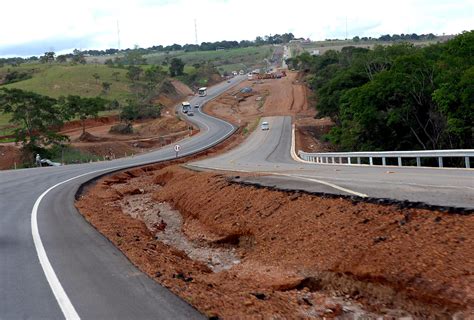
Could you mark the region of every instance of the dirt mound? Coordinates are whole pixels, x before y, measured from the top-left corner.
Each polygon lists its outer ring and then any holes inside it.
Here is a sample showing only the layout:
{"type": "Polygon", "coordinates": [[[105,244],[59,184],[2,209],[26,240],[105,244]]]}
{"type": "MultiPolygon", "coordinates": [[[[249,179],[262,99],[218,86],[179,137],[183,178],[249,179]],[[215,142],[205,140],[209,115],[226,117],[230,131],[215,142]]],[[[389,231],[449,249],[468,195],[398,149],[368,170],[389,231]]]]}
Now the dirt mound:
{"type": "Polygon", "coordinates": [[[336,151],[334,146],[330,143],[324,140],[324,135],[328,133],[333,126],[333,122],[328,118],[318,119],[312,117],[296,118],[295,120],[296,140],[296,151],[301,150],[308,152],[327,152],[336,151]]]}
{"type": "Polygon", "coordinates": [[[163,135],[180,132],[188,130],[188,124],[177,117],[173,116],[174,117],[165,117],[154,120],[141,125],[134,129],[142,136],[150,136],[163,135]]]}
{"type": "Polygon", "coordinates": [[[95,142],[106,141],[107,139],[95,136],[90,133],[86,131],[79,136],[78,141],[85,142],[95,142]]]}
{"type": "MultiPolygon", "coordinates": [[[[328,318],[358,314],[367,318],[376,318],[372,312],[397,317],[410,315],[421,318],[447,318],[474,305],[474,253],[471,249],[474,245],[471,232],[474,228],[474,216],[415,209],[403,209],[366,203],[356,203],[343,199],[328,199],[297,192],[284,192],[238,185],[218,174],[193,172],[177,167],[160,168],[146,170],[134,169],[133,174],[122,173],[119,185],[113,177],[105,178],[94,187],[77,204],[85,216],[103,232],[136,264],[143,270],[209,316],[215,315],[225,318],[263,317],[300,318],[328,318]],[[126,195],[152,195],[150,204],[168,203],[183,216],[182,230],[189,240],[233,249],[241,261],[228,270],[213,273],[205,263],[190,259],[186,253],[157,240],[144,223],[123,213],[113,201],[124,201],[126,195]]],[[[160,229],[166,229],[166,223],[160,223],[160,229]]]]}
{"type": "MultiPolygon", "coordinates": [[[[114,115],[110,116],[100,117],[92,119],[87,119],[85,120],[85,124],[86,128],[87,128],[106,125],[115,123],[119,121],[119,116],[117,115],[114,115]]],[[[74,120],[68,122],[64,124],[60,131],[61,132],[63,133],[68,131],[82,128],[83,124],[81,120],[74,120]]]]}
{"type": "Polygon", "coordinates": [[[79,144],[75,144],[74,148],[84,152],[102,157],[106,157],[108,159],[113,159],[131,155],[137,153],[137,149],[132,146],[126,142],[115,141],[113,142],[108,142],[79,144]]]}
{"type": "Polygon", "coordinates": [[[18,147],[10,145],[0,145],[0,170],[13,169],[15,162],[17,165],[21,164],[21,160],[22,158],[21,153],[18,147]]]}
{"type": "Polygon", "coordinates": [[[174,86],[176,90],[178,95],[182,97],[185,97],[190,95],[194,95],[193,91],[185,84],[180,81],[176,80],[171,80],[172,85],[174,86]]]}

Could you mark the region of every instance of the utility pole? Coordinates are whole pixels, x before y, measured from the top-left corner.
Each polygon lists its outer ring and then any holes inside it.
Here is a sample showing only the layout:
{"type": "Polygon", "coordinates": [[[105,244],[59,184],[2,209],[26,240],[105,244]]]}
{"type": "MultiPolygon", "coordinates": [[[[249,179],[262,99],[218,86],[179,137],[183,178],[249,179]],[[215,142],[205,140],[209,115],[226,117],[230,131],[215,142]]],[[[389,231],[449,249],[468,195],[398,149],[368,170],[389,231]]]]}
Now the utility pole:
{"type": "Polygon", "coordinates": [[[347,15],[346,18],[345,23],[346,21],[345,26],[346,26],[345,31],[346,29],[345,36],[345,40],[349,39],[348,38],[347,25],[347,15]]]}
{"type": "Polygon", "coordinates": [[[120,33],[119,24],[119,20],[117,20],[117,42],[118,50],[120,50],[120,33]]]}
{"type": "Polygon", "coordinates": [[[195,33],[195,44],[198,45],[198,40],[197,25],[197,21],[198,20],[194,19],[195,33]]]}

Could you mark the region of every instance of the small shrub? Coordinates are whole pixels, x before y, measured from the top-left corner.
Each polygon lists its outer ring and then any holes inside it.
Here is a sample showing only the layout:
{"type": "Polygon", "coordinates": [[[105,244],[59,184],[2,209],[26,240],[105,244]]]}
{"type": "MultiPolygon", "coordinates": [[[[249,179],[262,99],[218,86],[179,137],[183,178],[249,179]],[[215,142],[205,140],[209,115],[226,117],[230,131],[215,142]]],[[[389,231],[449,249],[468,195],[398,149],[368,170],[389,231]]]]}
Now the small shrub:
{"type": "Polygon", "coordinates": [[[133,132],[133,125],[132,127],[131,123],[120,123],[111,127],[109,131],[110,133],[121,134],[132,134],[133,132]]]}

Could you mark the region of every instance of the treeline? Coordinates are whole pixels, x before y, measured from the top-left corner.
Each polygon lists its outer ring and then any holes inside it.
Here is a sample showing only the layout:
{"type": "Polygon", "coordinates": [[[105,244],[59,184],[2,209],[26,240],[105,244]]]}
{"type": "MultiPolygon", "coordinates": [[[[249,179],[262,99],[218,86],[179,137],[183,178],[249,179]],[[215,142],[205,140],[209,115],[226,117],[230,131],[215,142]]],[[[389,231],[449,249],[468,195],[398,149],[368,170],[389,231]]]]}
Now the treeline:
{"type": "Polygon", "coordinates": [[[355,42],[364,41],[383,41],[387,42],[394,41],[429,41],[434,40],[438,37],[432,33],[419,35],[415,33],[411,33],[413,34],[395,34],[391,35],[389,34],[383,35],[377,38],[367,37],[362,37],[356,36],[351,39],[355,42]]]}
{"type": "Polygon", "coordinates": [[[351,47],[343,48],[341,52],[329,51],[320,56],[312,56],[306,53],[288,61],[290,66],[304,70],[308,73],[308,83],[314,93],[314,100],[319,117],[330,116],[336,125],[326,137],[343,150],[355,151],[372,150],[397,150],[473,148],[474,98],[474,31],[469,31],[457,36],[446,43],[440,43],[421,48],[405,43],[388,46],[376,46],[373,50],[351,47]]]}
{"type": "MultiPolygon", "coordinates": [[[[229,41],[203,42],[199,45],[193,44],[186,44],[184,45],[176,44],[165,46],[161,45],[157,45],[146,48],[141,48],[137,47],[120,50],[111,48],[103,50],[82,50],[82,51],[75,49],[73,53],[64,54],[56,57],[62,62],[72,59],[79,59],[75,62],[85,63],[84,57],[89,56],[101,56],[112,55],[120,53],[126,54],[132,52],[136,52],[142,55],[159,52],[169,52],[182,50],[187,52],[194,51],[209,51],[214,50],[252,47],[253,46],[259,46],[269,44],[277,44],[286,43],[296,38],[292,33],[286,33],[279,35],[281,34],[270,35],[262,37],[258,36],[255,40],[229,41]]],[[[9,58],[0,58],[0,68],[4,65],[17,65],[28,62],[35,62],[39,61],[46,62],[40,58],[42,57],[33,56],[26,58],[17,57],[9,58]]]]}

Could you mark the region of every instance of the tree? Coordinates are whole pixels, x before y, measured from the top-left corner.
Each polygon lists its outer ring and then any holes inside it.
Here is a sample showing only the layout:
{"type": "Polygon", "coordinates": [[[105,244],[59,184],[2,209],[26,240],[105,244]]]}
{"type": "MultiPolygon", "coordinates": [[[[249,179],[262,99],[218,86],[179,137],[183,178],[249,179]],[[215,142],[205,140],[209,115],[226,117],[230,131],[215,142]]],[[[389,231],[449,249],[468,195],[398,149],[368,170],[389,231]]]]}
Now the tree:
{"type": "Polygon", "coordinates": [[[116,79],[114,80],[119,81],[118,77],[120,76],[120,72],[116,71],[112,73],[112,76],[116,79]]]}
{"type": "Polygon", "coordinates": [[[43,63],[47,63],[51,64],[55,59],[55,52],[51,52],[53,51],[49,52],[45,52],[43,56],[40,57],[40,61],[43,63]]]}
{"type": "Polygon", "coordinates": [[[102,85],[103,93],[106,94],[109,92],[111,85],[111,83],[107,82],[102,82],[102,85]]]}
{"type": "Polygon", "coordinates": [[[100,79],[100,75],[97,73],[95,73],[92,75],[95,80],[96,80],[96,84],[97,84],[99,79],[100,79]]]}
{"type": "Polygon", "coordinates": [[[74,95],[70,95],[65,98],[61,96],[60,101],[62,106],[63,112],[66,116],[67,119],[80,118],[83,131],[83,135],[86,132],[85,127],[85,123],[86,119],[90,118],[97,117],[99,112],[104,110],[107,103],[107,101],[103,99],[98,97],[92,98],[82,98],[79,96],[74,95]]]}
{"type": "Polygon", "coordinates": [[[57,55],[56,61],[60,63],[64,63],[67,62],[67,56],[65,55],[59,55],[58,57],[57,55]]]}
{"type": "Polygon", "coordinates": [[[78,49],[74,49],[73,51],[73,55],[72,60],[73,62],[82,64],[86,64],[86,60],[83,53],[79,50],[78,49]]]}
{"type": "Polygon", "coordinates": [[[141,65],[146,64],[146,60],[143,56],[138,47],[139,46],[135,46],[135,49],[128,52],[126,54],[124,58],[126,64],[133,66],[136,65],[141,65]]]}
{"type": "Polygon", "coordinates": [[[58,134],[57,131],[64,123],[64,115],[61,108],[56,99],[30,92],[17,89],[0,89],[0,111],[11,116],[10,122],[16,125],[15,134],[15,140],[22,143],[24,151],[29,155],[46,146],[68,140],[65,136],[58,134]]]}
{"type": "Polygon", "coordinates": [[[184,74],[184,63],[181,59],[177,58],[172,58],[171,61],[169,70],[170,74],[172,77],[179,76],[184,74]]]}
{"type": "Polygon", "coordinates": [[[106,59],[104,63],[106,65],[110,67],[114,67],[114,63],[112,59],[106,59]]]}
{"type": "Polygon", "coordinates": [[[142,74],[142,70],[140,67],[136,66],[129,66],[128,68],[127,77],[133,82],[138,81],[140,78],[141,72],[142,74]]]}

